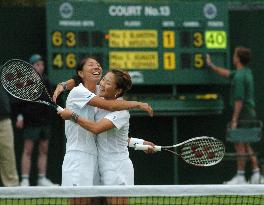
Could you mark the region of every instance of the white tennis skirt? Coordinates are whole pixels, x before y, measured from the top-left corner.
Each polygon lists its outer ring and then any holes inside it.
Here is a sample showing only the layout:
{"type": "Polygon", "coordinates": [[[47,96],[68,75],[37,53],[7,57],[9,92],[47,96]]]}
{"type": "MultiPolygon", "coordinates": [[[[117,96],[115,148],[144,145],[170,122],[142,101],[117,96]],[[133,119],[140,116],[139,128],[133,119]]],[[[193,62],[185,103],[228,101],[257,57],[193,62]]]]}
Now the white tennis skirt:
{"type": "Polygon", "coordinates": [[[110,161],[111,160],[106,161],[101,159],[99,159],[99,167],[101,179],[101,183],[104,185],[134,185],[134,170],[133,165],[130,159],[128,158],[129,159],[110,161]]]}
{"type": "Polygon", "coordinates": [[[87,153],[79,151],[69,151],[65,154],[62,169],[62,186],[86,186],[99,185],[99,180],[100,182],[99,176],[98,165],[97,156],[87,153]]]}

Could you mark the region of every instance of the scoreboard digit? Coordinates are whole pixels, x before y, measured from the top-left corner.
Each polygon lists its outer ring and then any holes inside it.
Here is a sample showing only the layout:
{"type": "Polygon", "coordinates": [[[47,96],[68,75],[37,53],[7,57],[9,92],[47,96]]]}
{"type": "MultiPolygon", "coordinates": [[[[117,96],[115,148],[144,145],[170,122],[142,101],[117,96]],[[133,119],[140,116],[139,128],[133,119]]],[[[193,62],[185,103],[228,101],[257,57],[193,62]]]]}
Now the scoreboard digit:
{"type": "Polygon", "coordinates": [[[50,79],[56,83],[64,80],[72,75],[77,64],[83,57],[91,55],[97,57],[103,67],[104,71],[115,68],[126,70],[131,74],[133,83],[153,85],[163,84],[174,85],[188,84],[188,85],[216,83],[225,85],[226,81],[208,71],[205,58],[206,54],[210,54],[214,62],[221,66],[229,67],[228,16],[227,4],[220,2],[199,2],[192,0],[185,2],[171,2],[155,1],[155,3],[127,3],[121,0],[110,3],[102,2],[49,0],[47,4],[47,28],[48,66],[50,79]]]}
{"type": "Polygon", "coordinates": [[[210,49],[210,48],[214,49],[219,48],[225,49],[227,45],[226,44],[227,40],[226,39],[226,32],[222,31],[206,31],[206,35],[205,33],[206,39],[206,47],[210,49]]]}

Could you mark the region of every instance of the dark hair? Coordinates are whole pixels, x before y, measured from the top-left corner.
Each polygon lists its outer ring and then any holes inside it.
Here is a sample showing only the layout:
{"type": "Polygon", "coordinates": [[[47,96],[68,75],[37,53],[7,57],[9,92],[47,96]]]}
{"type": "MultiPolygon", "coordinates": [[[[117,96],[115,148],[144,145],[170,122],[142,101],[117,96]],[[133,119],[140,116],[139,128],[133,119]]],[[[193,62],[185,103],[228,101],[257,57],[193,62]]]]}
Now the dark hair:
{"type": "Polygon", "coordinates": [[[78,71],[82,71],[83,69],[83,67],[88,59],[93,59],[97,61],[98,63],[98,61],[95,57],[91,56],[87,56],[83,58],[78,64],[76,68],[76,73],[79,78],[81,77],[78,75],[78,71]]]}
{"type": "Polygon", "coordinates": [[[113,70],[108,71],[114,74],[116,82],[116,85],[117,89],[121,89],[122,90],[120,94],[116,97],[120,97],[124,95],[127,91],[131,89],[132,85],[132,83],[130,75],[128,73],[121,70],[115,69],[111,69],[113,70]]]}
{"type": "Polygon", "coordinates": [[[240,60],[240,61],[243,65],[247,65],[250,61],[251,57],[251,50],[247,48],[243,47],[237,47],[236,49],[236,53],[238,57],[240,60]]]}

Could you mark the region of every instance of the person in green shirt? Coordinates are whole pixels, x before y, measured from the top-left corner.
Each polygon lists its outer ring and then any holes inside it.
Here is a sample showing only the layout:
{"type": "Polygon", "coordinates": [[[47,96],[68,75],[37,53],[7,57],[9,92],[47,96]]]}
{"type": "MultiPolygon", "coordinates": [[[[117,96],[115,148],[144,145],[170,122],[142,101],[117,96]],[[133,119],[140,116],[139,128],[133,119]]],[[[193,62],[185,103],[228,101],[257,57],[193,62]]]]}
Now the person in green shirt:
{"type": "MultiPolygon", "coordinates": [[[[234,51],[233,58],[233,64],[236,69],[232,70],[222,68],[213,64],[209,55],[208,54],[206,58],[207,64],[211,69],[213,71],[219,75],[230,79],[231,83],[230,102],[233,109],[232,116],[230,123],[230,128],[236,128],[238,124],[239,120],[252,120],[256,119],[255,105],[254,94],[254,81],[251,69],[248,66],[251,57],[251,53],[250,49],[243,47],[236,47],[234,51]]],[[[251,178],[250,179],[250,183],[255,184],[261,183],[260,182],[261,177],[256,155],[252,154],[255,153],[249,143],[241,142],[235,144],[236,155],[242,155],[249,154],[253,169],[251,178]]],[[[237,172],[235,176],[230,180],[224,183],[227,184],[243,184],[247,183],[245,177],[245,170],[246,160],[242,157],[237,157],[237,172]]]]}

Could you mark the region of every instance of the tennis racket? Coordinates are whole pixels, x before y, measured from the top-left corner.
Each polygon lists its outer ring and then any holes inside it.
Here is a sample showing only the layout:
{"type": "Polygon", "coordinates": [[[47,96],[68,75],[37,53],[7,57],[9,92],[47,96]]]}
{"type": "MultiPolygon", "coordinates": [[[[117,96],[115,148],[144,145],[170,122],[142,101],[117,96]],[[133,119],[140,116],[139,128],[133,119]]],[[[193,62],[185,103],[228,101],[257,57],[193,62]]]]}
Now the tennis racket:
{"type": "MultiPolygon", "coordinates": [[[[170,146],[155,146],[154,149],[156,151],[167,151],[176,155],[182,158],[186,163],[197,166],[204,167],[211,166],[215,165],[221,161],[224,156],[225,152],[225,147],[221,141],[212,137],[203,136],[201,137],[195,137],[178,144],[170,146]]],[[[142,145],[136,144],[134,148],[136,149],[134,150],[146,150],[151,147],[149,146],[151,145],[142,145]]]]}
{"type": "Polygon", "coordinates": [[[11,59],[5,63],[2,67],[1,76],[1,82],[6,91],[11,95],[21,100],[40,103],[51,107],[59,111],[63,111],[63,108],[54,103],[41,77],[37,72],[32,65],[22,60],[18,59],[11,59]]]}

